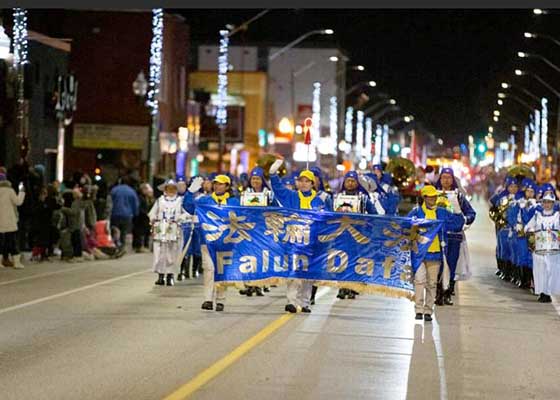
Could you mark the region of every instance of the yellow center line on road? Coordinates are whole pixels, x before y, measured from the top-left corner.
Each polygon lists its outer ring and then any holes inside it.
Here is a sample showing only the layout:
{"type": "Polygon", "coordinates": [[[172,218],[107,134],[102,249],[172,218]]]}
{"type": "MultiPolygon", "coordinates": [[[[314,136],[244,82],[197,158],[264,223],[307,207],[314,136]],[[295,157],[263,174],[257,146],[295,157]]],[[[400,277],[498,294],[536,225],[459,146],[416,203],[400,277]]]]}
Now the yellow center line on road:
{"type": "MultiPolygon", "coordinates": [[[[269,336],[275,332],[292,319],[297,314],[284,314],[269,324],[253,336],[244,342],[228,354],[197,375],[191,380],[163,399],[164,400],[182,400],[187,398],[207,383],[213,379],[243,356],[262,342],[269,336]]],[[[316,294],[316,300],[320,299],[331,290],[327,287],[321,287],[316,294]]]]}
{"type": "Polygon", "coordinates": [[[181,400],[187,398],[207,383],[213,379],[244,355],[257,346],[272,334],[293,318],[296,314],[284,314],[269,324],[256,334],[244,342],[228,354],[197,375],[191,380],[163,399],[166,400],[181,400]]]}

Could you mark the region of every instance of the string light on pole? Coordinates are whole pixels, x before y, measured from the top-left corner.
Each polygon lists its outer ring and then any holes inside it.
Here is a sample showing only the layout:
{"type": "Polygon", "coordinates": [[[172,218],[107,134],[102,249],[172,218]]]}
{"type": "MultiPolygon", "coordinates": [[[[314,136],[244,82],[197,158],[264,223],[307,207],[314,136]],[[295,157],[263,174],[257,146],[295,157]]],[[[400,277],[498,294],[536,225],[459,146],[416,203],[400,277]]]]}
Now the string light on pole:
{"type": "Polygon", "coordinates": [[[381,125],[377,124],[376,127],[375,147],[375,152],[374,156],[373,161],[374,164],[378,164],[381,162],[382,142],[383,130],[381,125]]]}
{"type": "Polygon", "coordinates": [[[540,146],[541,124],[541,120],[540,111],[536,109],[534,112],[534,134],[533,138],[534,144],[534,154],[535,160],[539,159],[540,151],[540,146]]]}
{"type": "Polygon", "coordinates": [[[27,20],[27,10],[19,8],[14,8],[13,13],[14,24],[13,27],[13,35],[14,57],[14,66],[16,67],[28,63],[28,43],[27,20]]]}
{"type": "Polygon", "coordinates": [[[363,151],[364,139],[364,127],[363,123],[364,117],[364,112],[362,111],[357,111],[356,116],[356,138],[355,153],[357,157],[361,157],[363,151]]]}
{"type": "Polygon", "coordinates": [[[389,127],[386,123],[383,126],[383,136],[382,147],[381,160],[384,161],[388,161],[389,139],[389,127]]]}
{"type": "Polygon", "coordinates": [[[541,101],[541,140],[541,154],[547,156],[548,154],[548,101],[546,98],[542,98],[541,101]]]}
{"type": "Polygon", "coordinates": [[[365,156],[368,161],[372,161],[372,143],[373,127],[373,123],[372,118],[366,118],[365,121],[365,144],[364,151],[362,155],[365,156]]]}
{"type": "Polygon", "coordinates": [[[219,54],[218,59],[218,95],[216,117],[216,123],[220,126],[225,126],[227,123],[227,109],[228,81],[227,74],[229,67],[228,57],[229,39],[229,30],[220,30],[219,54]]]}
{"type": "Polygon", "coordinates": [[[345,141],[348,145],[352,143],[352,132],[353,112],[353,107],[347,107],[347,109],[345,117],[345,141]]]}
{"type": "Polygon", "coordinates": [[[312,113],[312,122],[313,122],[311,130],[312,138],[312,144],[315,148],[317,146],[320,139],[320,116],[321,108],[320,101],[321,85],[318,81],[313,84],[314,89],[313,90],[312,113]]]}
{"type": "Polygon", "coordinates": [[[333,95],[330,99],[330,154],[335,155],[337,154],[338,132],[338,110],[337,97],[333,95]]]}
{"type": "Polygon", "coordinates": [[[159,108],[159,104],[158,99],[160,90],[162,62],[163,38],[163,9],[152,9],[152,38],[150,50],[150,58],[149,87],[147,95],[147,104],[151,111],[152,116],[158,114],[159,108]]]}

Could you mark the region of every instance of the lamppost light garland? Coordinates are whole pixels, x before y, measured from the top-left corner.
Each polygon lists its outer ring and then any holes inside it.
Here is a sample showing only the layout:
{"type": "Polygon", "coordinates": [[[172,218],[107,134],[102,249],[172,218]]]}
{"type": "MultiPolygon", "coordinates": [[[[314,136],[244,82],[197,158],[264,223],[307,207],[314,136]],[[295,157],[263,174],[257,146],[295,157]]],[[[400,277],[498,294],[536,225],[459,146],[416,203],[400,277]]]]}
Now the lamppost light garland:
{"type": "Polygon", "coordinates": [[[353,107],[347,107],[345,118],[345,142],[349,144],[353,143],[352,142],[352,132],[353,112],[353,107]]]}
{"type": "Polygon", "coordinates": [[[229,30],[220,30],[219,54],[218,57],[218,88],[217,92],[218,96],[216,115],[216,122],[219,126],[223,126],[227,124],[227,105],[228,81],[227,74],[229,66],[228,58],[229,36],[229,30]]]}
{"type": "Polygon", "coordinates": [[[159,103],[158,99],[160,90],[161,79],[163,40],[163,9],[152,9],[152,38],[150,50],[150,63],[149,86],[147,97],[147,105],[150,107],[152,115],[157,115],[159,108],[159,103]]]}
{"type": "Polygon", "coordinates": [[[312,113],[312,135],[311,139],[314,146],[317,146],[320,139],[320,120],[321,106],[320,101],[321,85],[318,81],[313,84],[314,89],[313,90],[312,113]]]}
{"type": "Polygon", "coordinates": [[[27,20],[27,10],[20,8],[14,8],[13,13],[14,22],[13,29],[14,62],[15,67],[28,63],[28,43],[27,20]]]}

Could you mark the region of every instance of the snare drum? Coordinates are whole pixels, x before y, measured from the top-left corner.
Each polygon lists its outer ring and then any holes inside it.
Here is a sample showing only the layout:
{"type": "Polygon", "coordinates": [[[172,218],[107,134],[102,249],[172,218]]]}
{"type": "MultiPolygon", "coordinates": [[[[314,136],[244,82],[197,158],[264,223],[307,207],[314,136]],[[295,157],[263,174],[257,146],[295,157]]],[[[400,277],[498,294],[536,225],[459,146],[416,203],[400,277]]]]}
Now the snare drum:
{"type": "Polygon", "coordinates": [[[175,221],[161,220],[155,223],[153,227],[153,238],[155,241],[166,242],[178,241],[178,225],[175,221]]]}
{"type": "Polygon", "coordinates": [[[555,254],[560,253],[560,244],[558,231],[548,230],[541,231],[535,232],[535,253],[541,255],[555,254]]]}

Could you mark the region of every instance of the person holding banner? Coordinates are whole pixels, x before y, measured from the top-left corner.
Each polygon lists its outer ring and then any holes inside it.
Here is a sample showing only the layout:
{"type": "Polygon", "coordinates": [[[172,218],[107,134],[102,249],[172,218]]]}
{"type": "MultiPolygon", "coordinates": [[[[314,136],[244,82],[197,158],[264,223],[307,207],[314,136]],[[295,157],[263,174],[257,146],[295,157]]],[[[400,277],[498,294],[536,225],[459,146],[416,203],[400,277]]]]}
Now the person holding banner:
{"type": "Polygon", "coordinates": [[[460,185],[451,168],[443,168],[435,185],[436,189],[441,190],[444,198],[448,201],[451,211],[458,211],[464,216],[465,222],[463,229],[456,231],[447,231],[447,237],[446,256],[450,271],[450,275],[449,288],[445,291],[442,290],[440,285],[441,294],[437,299],[436,304],[441,305],[454,305],[451,296],[455,294],[455,279],[457,267],[460,260],[462,265],[461,270],[461,279],[468,279],[470,274],[467,263],[468,257],[467,253],[460,257],[462,251],[468,253],[468,251],[464,230],[470,227],[476,217],[476,213],[467,199],[464,192],[460,190],[460,185]]]}
{"type": "Polygon", "coordinates": [[[317,195],[327,206],[332,209],[332,193],[326,191],[325,185],[323,181],[321,168],[317,167],[312,167],[309,169],[314,175],[314,183],[313,187],[317,194],[317,195]]]}
{"type": "MultiPolygon", "coordinates": [[[[189,213],[194,215],[196,204],[228,205],[235,206],[240,206],[239,199],[233,196],[231,190],[231,181],[229,177],[225,175],[218,175],[213,178],[213,190],[211,194],[201,196],[195,199],[195,195],[202,187],[204,179],[200,177],[195,178],[189,187],[187,192],[184,197],[183,206],[189,213]]],[[[214,310],[214,301],[216,304],[216,311],[223,311],[225,299],[225,288],[221,286],[216,286],[214,280],[214,264],[210,256],[204,240],[204,235],[201,235],[201,242],[202,262],[204,273],[204,294],[205,300],[201,307],[204,310],[214,310]]]]}
{"type": "Polygon", "coordinates": [[[535,294],[539,294],[538,301],[544,303],[548,303],[552,302],[551,295],[560,295],[560,239],[559,235],[560,231],[560,211],[554,209],[556,198],[554,194],[549,192],[544,195],[542,199],[542,208],[537,209],[531,220],[527,224],[524,230],[533,236],[532,241],[534,242],[533,261],[533,273],[535,294]]]}
{"type": "MultiPolygon", "coordinates": [[[[264,174],[264,170],[260,167],[257,166],[250,172],[249,177],[248,186],[244,192],[241,195],[240,201],[242,206],[278,206],[277,202],[275,201],[273,193],[267,185],[264,174]]],[[[263,290],[268,291],[267,287],[262,288],[257,286],[247,286],[246,284],[245,289],[240,290],[240,294],[249,296],[250,298],[254,293],[258,296],[263,296],[263,290]]]]}
{"type": "Polygon", "coordinates": [[[432,316],[437,290],[438,277],[444,275],[445,269],[445,249],[447,238],[447,231],[458,232],[463,228],[465,220],[459,207],[453,210],[453,213],[444,208],[436,206],[437,198],[439,193],[435,187],[431,185],[425,185],[421,190],[421,195],[423,199],[422,205],[414,208],[408,215],[408,217],[422,219],[443,221],[443,227],[431,242],[427,253],[423,263],[416,272],[414,278],[415,304],[416,320],[424,320],[428,322],[432,321],[432,316]],[[440,271],[443,264],[444,270],[440,271]]]}
{"type": "Polygon", "coordinates": [[[174,286],[174,272],[177,268],[182,248],[182,231],[179,225],[188,220],[189,216],[182,207],[182,199],[178,194],[177,183],[172,179],[165,182],[158,187],[164,194],[157,199],[148,214],[149,219],[152,226],[154,245],[154,252],[153,271],[158,274],[158,279],[154,284],[161,285],[174,286]]]}
{"type": "MultiPolygon", "coordinates": [[[[275,196],[283,207],[287,208],[302,209],[308,209],[332,211],[332,206],[322,200],[314,189],[315,176],[312,171],[308,170],[301,171],[298,178],[298,190],[291,190],[286,188],[283,184],[277,173],[284,160],[276,160],[271,166],[269,171],[270,173],[271,185],[275,196]]],[[[299,280],[290,280],[287,285],[287,297],[288,303],[285,307],[285,311],[296,314],[298,305],[303,313],[311,313],[310,304],[311,300],[312,284],[311,282],[299,280]]]]}
{"type": "MultiPolygon", "coordinates": [[[[371,183],[367,177],[360,175],[355,171],[350,171],[344,175],[341,191],[334,197],[334,212],[350,212],[375,215],[384,215],[385,211],[379,201],[378,193],[368,193],[367,188],[371,188],[371,183]]],[[[353,290],[344,288],[340,288],[336,298],[343,299],[347,298],[354,299],[359,293],[353,290]]]]}

